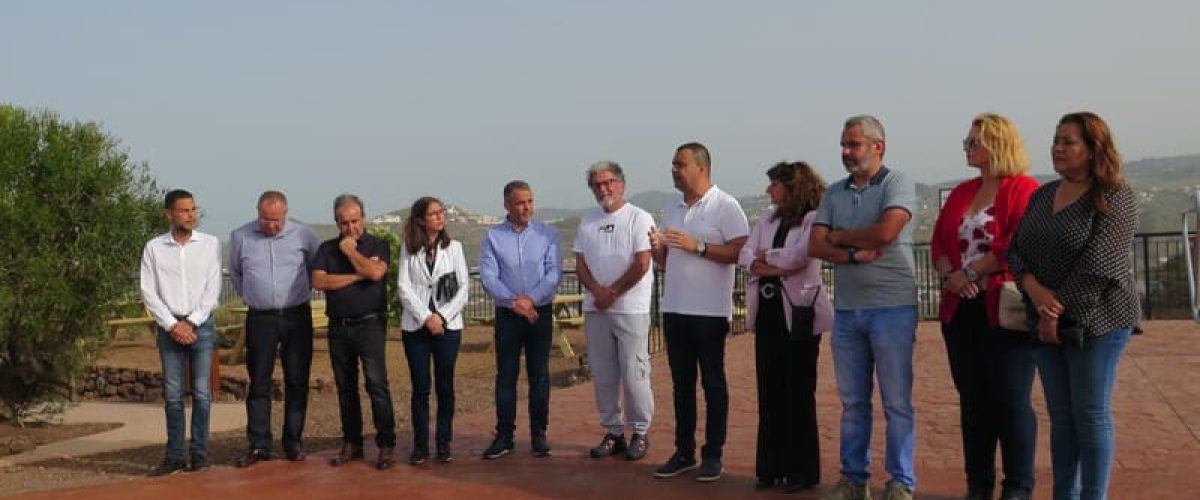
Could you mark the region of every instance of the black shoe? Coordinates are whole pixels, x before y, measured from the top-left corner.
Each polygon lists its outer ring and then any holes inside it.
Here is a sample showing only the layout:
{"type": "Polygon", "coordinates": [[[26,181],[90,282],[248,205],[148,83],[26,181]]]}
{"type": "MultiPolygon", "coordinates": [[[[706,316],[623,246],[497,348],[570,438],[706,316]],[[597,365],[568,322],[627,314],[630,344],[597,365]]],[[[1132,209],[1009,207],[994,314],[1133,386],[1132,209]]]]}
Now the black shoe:
{"type": "Polygon", "coordinates": [[[644,434],[633,434],[625,452],[626,459],[631,461],[643,459],[649,447],[649,442],[644,434]]]}
{"type": "Polygon", "coordinates": [[[297,461],[304,461],[307,457],[302,445],[299,443],[288,443],[283,446],[285,456],[287,460],[296,462],[297,461]]]}
{"type": "Polygon", "coordinates": [[[453,461],[453,455],[449,443],[440,443],[437,445],[436,456],[436,460],[441,463],[449,463],[453,461]]]}
{"type": "Polygon", "coordinates": [[[627,446],[623,435],[614,435],[606,432],[599,445],[590,449],[589,453],[591,457],[596,458],[607,457],[618,453],[622,453],[626,451],[627,446]]]}
{"type": "Polygon", "coordinates": [[[551,449],[548,444],[546,434],[534,434],[531,438],[531,451],[534,457],[547,457],[551,456],[551,449]]]}
{"type": "Polygon", "coordinates": [[[813,488],[818,484],[818,481],[809,479],[801,476],[788,476],[783,478],[781,482],[782,486],[782,492],[789,494],[813,488]]]}
{"type": "Polygon", "coordinates": [[[718,459],[704,459],[701,464],[697,473],[696,478],[697,481],[706,482],[712,482],[720,479],[723,472],[723,467],[721,461],[718,459]]]}
{"type": "Polygon", "coordinates": [[[379,448],[379,452],[376,463],[376,469],[382,471],[390,468],[394,463],[394,446],[384,446],[379,448]]]}
{"type": "Polygon", "coordinates": [[[512,453],[514,449],[513,441],[511,436],[503,436],[497,435],[491,444],[483,453],[483,458],[491,460],[503,457],[512,453]]]}
{"type": "Polygon", "coordinates": [[[149,472],[148,476],[154,477],[177,474],[177,473],[184,472],[187,468],[187,464],[181,460],[166,458],[155,468],[149,472]]]}
{"type": "Polygon", "coordinates": [[[191,454],[188,470],[193,472],[202,470],[207,468],[210,466],[205,456],[200,454],[191,454]]]}
{"type": "Polygon", "coordinates": [[[772,477],[759,477],[756,481],[754,488],[757,490],[765,490],[773,488],[778,484],[778,478],[772,477]]]}
{"type": "Polygon", "coordinates": [[[251,466],[261,461],[271,460],[273,458],[270,452],[262,449],[251,449],[243,456],[238,458],[236,462],[236,467],[243,468],[251,466]]]}
{"type": "Polygon", "coordinates": [[[657,469],[653,475],[657,478],[668,478],[673,477],[683,472],[697,468],[698,465],[692,453],[685,453],[677,450],[668,461],[657,469]]]}
{"type": "Polygon", "coordinates": [[[415,446],[411,452],[408,461],[409,465],[420,465],[427,461],[429,453],[426,446],[415,446]]]}
{"type": "Polygon", "coordinates": [[[332,458],[328,463],[332,466],[340,466],[355,460],[362,460],[364,456],[362,446],[348,443],[344,443],[339,453],[332,458]]]}

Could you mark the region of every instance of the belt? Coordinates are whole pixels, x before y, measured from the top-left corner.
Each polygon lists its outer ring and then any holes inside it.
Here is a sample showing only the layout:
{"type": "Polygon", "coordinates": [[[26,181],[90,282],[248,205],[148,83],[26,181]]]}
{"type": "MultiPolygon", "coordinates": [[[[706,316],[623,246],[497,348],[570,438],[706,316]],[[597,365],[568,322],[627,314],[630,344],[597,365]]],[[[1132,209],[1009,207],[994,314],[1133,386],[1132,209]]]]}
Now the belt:
{"type": "Polygon", "coordinates": [[[372,313],[357,317],[330,318],[329,321],[330,325],[339,326],[355,326],[374,322],[382,317],[377,313],[372,313]]]}
{"type": "Polygon", "coordinates": [[[306,313],[312,309],[309,303],[301,303],[301,304],[289,307],[278,309],[263,309],[249,308],[249,315],[258,315],[281,316],[304,313],[306,313]]]}

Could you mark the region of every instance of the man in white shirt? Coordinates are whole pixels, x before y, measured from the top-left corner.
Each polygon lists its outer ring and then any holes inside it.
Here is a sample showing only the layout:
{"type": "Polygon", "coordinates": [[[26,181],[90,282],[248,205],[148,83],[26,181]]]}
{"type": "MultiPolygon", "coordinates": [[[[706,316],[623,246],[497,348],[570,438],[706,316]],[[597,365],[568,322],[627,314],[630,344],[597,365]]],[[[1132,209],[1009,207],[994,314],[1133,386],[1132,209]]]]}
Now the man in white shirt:
{"type": "Polygon", "coordinates": [[[732,290],[738,253],[749,234],[749,223],[739,203],[712,183],[710,154],[704,145],[693,142],[678,147],[672,162],[672,178],[682,197],[667,207],[662,223],[663,233],[651,233],[654,260],[665,268],[661,311],[669,365],[672,375],[676,423],[675,454],[654,473],[657,478],[668,478],[698,467],[696,479],[700,481],[718,481],[723,471],[721,460],[727,425],[728,397],[724,367],[725,341],[732,315],[732,290]],[[695,456],[696,401],[695,392],[697,364],[706,402],[706,442],[701,451],[701,462],[697,464],[695,456]]]}
{"type": "Polygon", "coordinates": [[[174,190],[167,193],[165,199],[165,215],[170,225],[170,231],[149,241],[145,246],[140,269],[140,287],[143,301],[158,325],[157,344],[161,358],[167,428],[166,457],[150,474],[157,476],[177,473],[186,469],[197,470],[207,467],[207,445],[211,399],[210,374],[215,335],[211,314],[217,304],[221,285],[220,262],[220,242],[216,237],[193,230],[198,226],[199,216],[192,194],[183,190],[174,190]],[[190,449],[185,457],[184,370],[185,358],[190,365],[192,404],[191,436],[190,449]]]}
{"type": "Polygon", "coordinates": [[[587,170],[587,183],[600,207],[582,216],[574,246],[578,279],[586,291],[583,305],[588,361],[594,383],[597,408],[606,433],[599,445],[589,451],[594,458],[623,453],[628,461],[644,458],[649,445],[646,437],[654,409],[650,380],[650,360],[648,352],[648,339],[653,276],[648,271],[651,265],[650,232],[655,225],[650,214],[624,200],[625,179],[621,168],[616,162],[600,161],[587,170]],[[630,426],[632,434],[628,445],[623,437],[626,423],[630,426]],[[624,419],[620,395],[624,388],[624,419]]]}

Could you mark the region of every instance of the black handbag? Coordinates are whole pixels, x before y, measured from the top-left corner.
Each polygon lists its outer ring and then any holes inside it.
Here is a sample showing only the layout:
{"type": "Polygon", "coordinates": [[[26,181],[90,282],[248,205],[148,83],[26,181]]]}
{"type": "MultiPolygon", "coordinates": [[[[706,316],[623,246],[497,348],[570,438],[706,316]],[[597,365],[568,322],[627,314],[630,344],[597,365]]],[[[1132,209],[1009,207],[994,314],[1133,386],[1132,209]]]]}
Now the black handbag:
{"type": "Polygon", "coordinates": [[[785,334],[786,339],[791,342],[800,342],[809,341],[814,337],[815,319],[815,306],[818,296],[821,292],[820,284],[815,291],[811,302],[807,305],[794,305],[788,296],[785,288],[781,284],[780,289],[783,293],[784,300],[791,308],[791,327],[785,334]]]}
{"type": "Polygon", "coordinates": [[[1084,326],[1077,323],[1069,317],[1064,316],[1060,317],[1058,329],[1058,338],[1063,346],[1074,346],[1081,350],[1084,348],[1086,338],[1084,326]]]}
{"type": "Polygon", "coordinates": [[[457,276],[457,272],[450,272],[452,273],[442,275],[438,280],[435,289],[436,301],[440,303],[444,303],[448,301],[456,295],[459,288],[459,282],[457,276]]]}

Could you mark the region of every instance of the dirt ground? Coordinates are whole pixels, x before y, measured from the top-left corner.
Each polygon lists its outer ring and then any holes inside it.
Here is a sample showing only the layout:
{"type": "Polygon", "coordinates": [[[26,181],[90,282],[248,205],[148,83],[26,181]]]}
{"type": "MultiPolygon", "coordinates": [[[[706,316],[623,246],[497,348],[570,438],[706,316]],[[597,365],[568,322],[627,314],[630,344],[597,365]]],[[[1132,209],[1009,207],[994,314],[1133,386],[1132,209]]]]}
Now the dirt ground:
{"type": "MultiPolygon", "coordinates": [[[[161,444],[71,459],[60,459],[23,466],[0,468],[0,495],[29,491],[54,489],[116,481],[127,481],[141,478],[161,460],[163,451],[161,444]]],[[[494,354],[489,352],[492,336],[491,326],[476,326],[465,329],[456,368],[456,413],[492,411],[495,369],[494,354]]],[[[331,449],[340,445],[340,424],[327,340],[319,334],[314,343],[314,354],[310,378],[311,386],[305,431],[305,448],[312,450],[331,449]]],[[[400,440],[410,439],[410,404],[411,384],[398,328],[389,332],[387,351],[389,382],[400,440]]],[[[159,371],[157,352],[150,338],[117,341],[98,365],[130,367],[159,371]]],[[[566,333],[576,353],[576,358],[564,358],[555,346],[550,359],[552,384],[557,387],[582,382],[583,332],[577,329],[567,329],[566,333]]],[[[210,460],[217,466],[231,466],[247,447],[244,428],[238,430],[212,434],[209,442],[210,460]]],[[[272,427],[278,453],[278,434],[282,425],[282,401],[275,401],[272,406],[272,427]]],[[[222,377],[246,378],[245,364],[220,366],[222,377]]],[[[364,430],[371,433],[369,400],[363,391],[364,430]]],[[[518,397],[526,396],[523,368],[518,397]]],[[[436,398],[431,396],[431,419],[436,411],[436,398]]],[[[519,405],[518,418],[524,418],[524,405],[519,405]]],[[[281,370],[277,367],[275,377],[282,378],[281,370]]]]}

